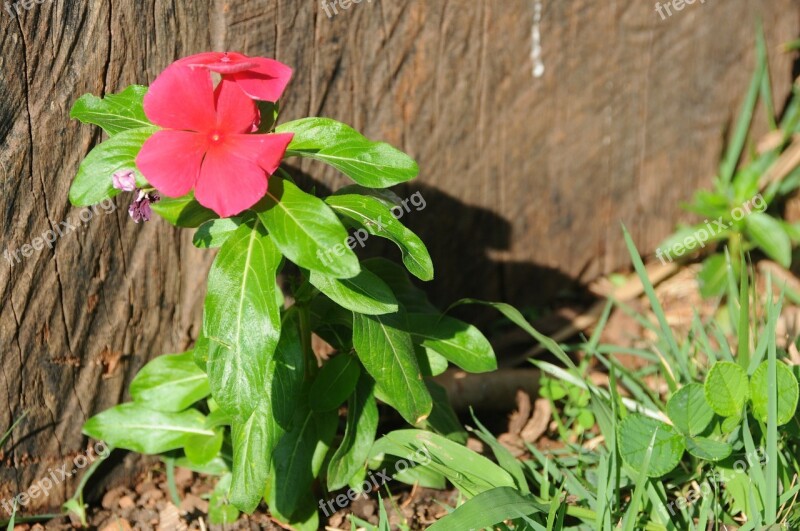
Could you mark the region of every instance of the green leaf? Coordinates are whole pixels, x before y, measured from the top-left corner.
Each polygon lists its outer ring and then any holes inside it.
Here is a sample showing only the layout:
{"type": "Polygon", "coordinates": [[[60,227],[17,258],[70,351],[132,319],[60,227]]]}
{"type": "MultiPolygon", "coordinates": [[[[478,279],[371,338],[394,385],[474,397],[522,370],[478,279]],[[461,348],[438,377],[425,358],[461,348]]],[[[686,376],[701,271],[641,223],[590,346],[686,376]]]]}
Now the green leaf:
{"type": "Polygon", "coordinates": [[[230,504],[227,498],[227,494],[231,481],[231,475],[226,475],[221,477],[211,495],[209,502],[209,519],[212,524],[219,525],[233,524],[239,519],[239,512],[234,506],[230,504]]]}
{"type": "Polygon", "coordinates": [[[203,465],[208,463],[218,456],[222,447],[224,436],[223,430],[215,430],[211,436],[203,435],[193,435],[189,437],[184,448],[185,455],[194,465],[203,465]]]}
{"type": "Polygon", "coordinates": [[[248,221],[249,216],[243,216],[239,217],[214,219],[205,222],[198,228],[193,237],[193,245],[198,248],[216,248],[221,247],[230,236],[235,233],[239,226],[248,221]]]}
{"type": "Polygon", "coordinates": [[[438,316],[440,313],[436,307],[431,304],[425,292],[414,285],[403,267],[384,258],[372,258],[363,261],[362,266],[382,279],[391,289],[402,307],[409,312],[434,314],[438,316]]]}
{"type": "Polygon", "coordinates": [[[135,159],[143,144],[157,129],[153,127],[146,127],[122,132],[95,147],[86,157],[81,164],[69,192],[69,200],[73,206],[89,206],[113,197],[120,192],[113,187],[112,175],[119,170],[132,170],[136,175],[137,182],[147,182],[135,166],[135,159]]]}
{"type": "Polygon", "coordinates": [[[302,502],[302,497],[310,491],[312,482],[318,475],[336,430],[338,416],[335,411],[320,413],[312,412],[306,403],[297,409],[292,429],[281,439],[274,452],[274,473],[268,499],[269,506],[276,509],[285,517],[292,517],[302,502]]]}
{"type": "MultiPolygon", "coordinates": [[[[337,213],[355,221],[370,234],[387,239],[395,243],[401,251],[403,262],[409,271],[417,277],[425,281],[433,279],[434,274],[433,265],[427,249],[421,239],[396,219],[387,205],[377,198],[361,195],[332,195],[325,200],[333,209],[337,213]]],[[[352,238],[360,243],[367,235],[356,233],[352,238]]]]}
{"type": "Polygon", "coordinates": [[[548,506],[534,501],[532,497],[523,495],[513,488],[507,487],[500,487],[483,492],[468,500],[452,512],[428,527],[428,531],[442,531],[491,528],[506,521],[537,513],[548,513],[548,506]]]}
{"type": "Polygon", "coordinates": [[[678,464],[685,450],[684,437],[671,426],[659,421],[640,414],[632,413],[625,417],[618,425],[618,447],[623,460],[636,471],[641,471],[650,442],[654,440],[649,466],[647,470],[647,477],[659,477],[669,472],[678,464]]]}
{"type": "Polygon", "coordinates": [[[378,315],[397,312],[399,308],[397,300],[389,287],[376,275],[367,270],[363,270],[354,277],[346,279],[339,279],[311,270],[309,277],[309,282],[320,291],[341,306],[354,312],[371,315],[378,315]]]}
{"type": "Polygon", "coordinates": [[[779,220],[773,218],[767,214],[758,212],[754,212],[745,218],[746,224],[746,232],[750,239],[771,258],[786,268],[790,267],[791,263],[791,240],[779,220]]]}
{"type": "Polygon", "coordinates": [[[311,117],[286,123],[276,128],[277,133],[294,133],[294,137],[287,150],[286,156],[299,156],[319,160],[336,168],[361,185],[373,188],[386,188],[415,178],[419,171],[416,162],[407,155],[386,143],[370,141],[349,126],[328,118],[311,117]]]}
{"type": "Polygon", "coordinates": [[[272,465],[273,452],[285,431],[291,427],[301,395],[304,372],[302,345],[296,319],[290,312],[284,320],[280,340],[274,355],[267,366],[265,395],[250,416],[245,419],[235,418],[232,424],[231,437],[233,452],[233,475],[230,493],[231,502],[249,514],[257,507],[268,483],[272,465]]]}
{"type": "Polygon", "coordinates": [[[410,335],[402,330],[400,313],[383,316],[372,316],[355,313],[353,321],[353,344],[363,365],[376,381],[378,391],[386,396],[392,406],[411,424],[415,424],[425,419],[431,412],[432,400],[424,381],[417,362],[413,344],[410,335]]]}
{"type": "Polygon", "coordinates": [[[213,476],[222,476],[230,472],[228,465],[222,457],[217,457],[206,463],[199,465],[192,463],[189,459],[185,457],[180,457],[175,460],[175,466],[183,468],[202,474],[213,476]]]}
{"type": "Polygon", "coordinates": [[[708,403],[715,413],[724,417],[728,417],[740,414],[748,397],[748,376],[741,366],[733,362],[721,361],[713,365],[707,376],[705,384],[705,395],[708,403]]]}
{"type": "Polygon", "coordinates": [[[345,243],[348,236],[346,230],[332,210],[320,199],[301,190],[291,182],[272,175],[269,181],[269,189],[265,198],[259,205],[257,214],[267,228],[274,243],[287,258],[301,267],[326,274],[338,278],[348,278],[356,276],[360,270],[358,259],[351,249],[345,243]]]}
{"type": "Polygon", "coordinates": [[[182,354],[166,355],[157,357],[145,365],[130,384],[130,393],[133,399],[152,409],[168,412],[177,412],[186,409],[196,402],[208,396],[210,392],[208,376],[194,363],[194,352],[190,351],[182,354]]]}
{"type": "Polygon", "coordinates": [[[344,403],[355,389],[358,382],[361,371],[358,359],[354,356],[346,353],[335,356],[324,364],[318,374],[310,388],[309,401],[311,409],[318,412],[334,410],[344,403]]]}
{"type": "Polygon", "coordinates": [[[699,437],[686,437],[685,441],[687,450],[696,457],[709,461],[719,461],[730,456],[732,449],[731,445],[727,443],[699,437]]]}
{"type": "Polygon", "coordinates": [[[406,429],[393,431],[377,441],[373,446],[371,456],[377,456],[384,454],[394,455],[408,461],[412,461],[444,475],[460,490],[467,496],[473,496],[481,492],[500,486],[515,487],[515,483],[511,475],[502,468],[487,458],[441,435],[421,430],[406,429]]]}
{"type": "Polygon", "coordinates": [[[345,433],[341,443],[328,464],[327,473],[327,485],[328,491],[332,492],[346,486],[351,478],[364,469],[375,438],[379,418],[377,405],[372,390],[374,383],[368,375],[362,375],[358,382],[355,392],[349,399],[345,433]]]}
{"type": "Polygon", "coordinates": [[[146,86],[131,85],[118,94],[107,94],[103,99],[91,94],[85,94],[76,101],[70,112],[70,118],[79,120],[84,123],[100,126],[110,136],[127,130],[145,127],[152,127],[153,125],[146,116],[143,107],[143,99],[148,89],[146,86]]]}
{"type": "Polygon", "coordinates": [[[96,439],[105,441],[108,445],[146,454],[157,454],[183,447],[192,435],[214,436],[214,431],[205,428],[205,418],[198,410],[191,409],[178,413],[163,412],[150,409],[138,403],[133,402],[119,405],[104,411],[88,420],[83,427],[83,433],[96,439]]]}
{"type": "Polygon", "coordinates": [[[225,411],[247,418],[261,400],[265,397],[268,365],[280,338],[280,309],[277,304],[277,291],[276,276],[282,257],[259,224],[254,228],[243,224],[223,245],[211,268],[208,278],[208,289],[204,305],[203,331],[208,340],[209,355],[207,364],[213,397],[225,411]]]}
{"type": "Polygon", "coordinates": [[[703,432],[713,419],[714,413],[705,399],[703,385],[698,383],[692,383],[683,387],[673,394],[667,404],[667,412],[675,427],[685,435],[694,436],[703,432]]]}
{"type": "Polygon", "coordinates": [[[768,390],[769,386],[776,386],[777,406],[777,426],[786,425],[794,416],[797,409],[799,389],[797,380],[791,370],[785,363],[776,362],[776,382],[768,382],[768,361],[764,361],[758,367],[751,377],[750,384],[750,395],[752,402],[754,415],[760,422],[767,422],[768,390]]]}
{"type": "Polygon", "coordinates": [[[448,360],[433,350],[419,345],[415,345],[415,351],[417,355],[418,364],[424,376],[437,376],[447,370],[449,366],[448,360]]]}
{"type": "Polygon", "coordinates": [[[217,214],[211,210],[203,206],[195,199],[194,195],[191,191],[188,195],[177,198],[162,197],[159,201],[151,205],[152,210],[171,224],[179,227],[190,228],[195,228],[210,220],[217,218],[217,214]]]}
{"type": "Polygon", "coordinates": [[[701,295],[705,298],[709,298],[723,294],[727,284],[727,262],[725,254],[715,254],[707,258],[703,263],[702,268],[698,275],[698,281],[700,288],[701,295]]]}
{"type": "Polygon", "coordinates": [[[414,336],[420,338],[423,346],[437,352],[456,365],[469,372],[476,373],[489,372],[497,369],[497,363],[494,352],[489,342],[481,332],[476,327],[454,318],[446,316],[435,317],[428,314],[408,313],[408,331],[414,336]]]}
{"type": "Polygon", "coordinates": [[[246,419],[234,418],[231,428],[231,441],[233,452],[233,478],[230,495],[231,502],[240,510],[250,513],[259,505],[269,477],[271,456],[283,433],[271,415],[269,400],[261,400],[246,419]]]}

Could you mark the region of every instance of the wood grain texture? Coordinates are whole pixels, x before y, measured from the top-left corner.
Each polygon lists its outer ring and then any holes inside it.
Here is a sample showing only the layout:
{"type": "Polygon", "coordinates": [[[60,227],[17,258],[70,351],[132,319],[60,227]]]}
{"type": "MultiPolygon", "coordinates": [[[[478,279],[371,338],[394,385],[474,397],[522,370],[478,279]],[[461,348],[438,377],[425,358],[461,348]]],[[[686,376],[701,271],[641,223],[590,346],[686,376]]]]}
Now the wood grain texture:
{"type": "MultiPolygon", "coordinates": [[[[0,259],[0,432],[24,410],[29,416],[16,430],[0,461],[0,499],[15,494],[88,446],[79,429],[88,416],[125,399],[127,384],[138,369],[154,355],[188,348],[196,336],[210,254],[192,249],[189,231],[182,233],[159,221],[137,226],[128,220],[124,198],[113,213],[99,212],[85,225],[67,201],[67,189],[82,157],[101,138],[98,131],[67,119],[70,106],[80,94],[114,92],[131,83],[148,83],[175,58],[199,51],[228,49],[274,57],[295,67],[295,76],[283,105],[282,120],[321,114],[347,122],[374,139],[389,141],[414,155],[422,169],[420,180],[397,191],[403,197],[421,189],[427,206],[403,219],[428,242],[438,273],[431,290],[441,303],[465,295],[526,304],[549,297],[575,280],[585,281],[628,264],[619,226],[624,221],[643,250],[652,250],[683,215],[678,206],[699,185],[708,185],[723,146],[723,135],[742,100],[753,66],[753,36],[757,16],[762,16],[768,35],[777,103],[783,102],[790,87],[793,57],[777,51],[778,45],[797,36],[800,29],[798,0],[719,0],[691,6],[662,22],[650,2],[544,0],[542,34],[546,71],[542,79],[531,76],[532,1],[365,0],[329,19],[317,1],[255,0],[189,2],[184,0],[48,0],[14,16],[0,10],[0,234],[2,251],[18,249],[68,219],[79,228],[15,266],[0,259]]],[[[347,181],[317,163],[303,162],[297,168],[333,190],[347,181]]],[[[29,507],[59,503],[76,485],[72,479],[29,507]]]]}

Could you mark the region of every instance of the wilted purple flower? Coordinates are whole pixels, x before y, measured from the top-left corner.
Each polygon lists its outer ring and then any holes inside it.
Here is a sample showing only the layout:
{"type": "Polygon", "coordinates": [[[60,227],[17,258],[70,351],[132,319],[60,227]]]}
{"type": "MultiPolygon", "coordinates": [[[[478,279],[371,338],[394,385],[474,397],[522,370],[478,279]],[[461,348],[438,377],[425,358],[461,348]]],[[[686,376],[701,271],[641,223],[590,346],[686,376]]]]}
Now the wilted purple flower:
{"type": "Polygon", "coordinates": [[[131,170],[127,169],[125,170],[120,170],[114,173],[112,177],[113,185],[114,188],[122,191],[129,192],[136,190],[136,180],[134,172],[131,170]]]}
{"type": "Polygon", "coordinates": [[[158,202],[161,198],[157,192],[146,192],[143,190],[139,190],[137,197],[131,204],[129,208],[129,214],[135,223],[139,223],[141,221],[150,221],[152,214],[151,204],[158,202]]]}

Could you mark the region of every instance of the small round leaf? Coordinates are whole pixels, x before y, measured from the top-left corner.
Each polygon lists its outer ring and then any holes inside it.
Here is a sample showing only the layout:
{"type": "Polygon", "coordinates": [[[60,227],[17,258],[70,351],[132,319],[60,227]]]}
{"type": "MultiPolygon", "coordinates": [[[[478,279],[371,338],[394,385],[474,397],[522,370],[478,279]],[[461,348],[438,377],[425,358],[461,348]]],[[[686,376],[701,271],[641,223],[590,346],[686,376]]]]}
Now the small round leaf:
{"type": "Polygon", "coordinates": [[[672,427],[662,422],[640,414],[630,414],[618,426],[618,436],[620,453],[624,461],[633,468],[637,470],[641,469],[651,441],[653,441],[653,447],[647,472],[648,477],[660,477],[671,471],[678,463],[683,455],[685,448],[684,436],[672,427]]]}
{"type": "MultiPolygon", "coordinates": [[[[784,363],[776,362],[777,396],[777,425],[784,425],[792,419],[797,409],[799,389],[797,380],[789,367],[784,363]]],[[[754,416],[762,422],[767,422],[768,402],[768,361],[763,361],[753,374],[750,381],[750,391],[754,416]]]]}
{"type": "Polygon", "coordinates": [[[717,362],[711,369],[707,376],[705,384],[705,394],[707,402],[714,412],[724,417],[732,416],[740,413],[748,397],[748,378],[746,373],[740,365],[732,362],[717,362]]]}

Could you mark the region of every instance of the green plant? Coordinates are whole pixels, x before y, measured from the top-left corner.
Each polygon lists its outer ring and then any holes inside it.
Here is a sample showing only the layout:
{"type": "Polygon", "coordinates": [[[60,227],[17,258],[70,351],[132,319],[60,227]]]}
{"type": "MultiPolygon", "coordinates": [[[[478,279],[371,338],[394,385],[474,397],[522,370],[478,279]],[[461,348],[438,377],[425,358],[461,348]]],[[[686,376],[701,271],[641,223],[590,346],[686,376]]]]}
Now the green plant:
{"type": "MultiPolygon", "coordinates": [[[[614,529],[661,531],[723,529],[732,525],[742,529],[793,529],[800,519],[794,500],[800,495],[798,451],[800,447],[800,420],[797,413],[798,369],[786,363],[787,353],[777,345],[775,328],[782,304],[767,296],[758,307],[750,271],[745,266],[737,284],[732,267],[727,268],[728,307],[707,323],[695,317],[691,332],[681,338],[671,329],[628,232],[624,237],[656,318],[655,322],[618,302],[610,301],[590,339],[575,348],[608,369],[609,387],[599,387],[586,378],[585,362],[575,363],[562,346],[536,332],[515,309],[503,304],[492,305],[542,343],[563,365],[532,359],[550,382],[558,382],[562,390],[574,387],[586,391],[590,397],[586,408],[594,414],[598,429],[583,433],[589,441],[597,437],[600,444],[582,445],[563,439],[564,448],[544,452],[529,444],[530,460],[516,460],[478,421],[475,433],[494,455],[494,462],[435,434],[414,430],[393,431],[375,443],[372,452],[407,459],[424,449],[430,453],[429,463],[418,462],[417,478],[425,471],[448,479],[467,499],[428,529],[438,530],[477,528],[556,530],[574,529],[610,531],[614,529]],[[601,343],[600,338],[613,306],[632,315],[657,337],[650,349],[629,349],[601,343]],[[614,359],[617,352],[642,357],[651,363],[640,369],[630,370],[614,359]],[[665,382],[668,392],[656,393],[645,380],[656,376],[665,382]],[[729,338],[722,331],[728,327],[734,334],[729,338]],[[629,397],[622,397],[618,389],[625,389],[629,397]],[[739,347],[733,352],[729,340],[739,347]]],[[[554,409],[554,417],[573,418],[562,409],[554,409]]]]}
{"type": "MultiPolygon", "coordinates": [[[[83,432],[119,448],[163,456],[169,473],[174,465],[221,476],[209,502],[212,522],[229,523],[242,511],[251,513],[265,498],[273,516],[298,528],[317,529],[317,494],[361,484],[377,429],[379,400],[391,406],[410,424],[433,432],[452,433],[454,415],[443,390],[426,378],[443,372],[451,362],[472,373],[495,370],[496,360],[490,344],[477,328],[439,311],[411,281],[403,268],[385,259],[358,260],[354,245],[372,236],[388,239],[398,246],[406,269],[422,281],[433,278],[433,265],[423,242],[397,220],[397,212],[426,206],[419,192],[402,201],[382,189],[416,177],[417,165],[411,158],[385,143],[371,142],[348,126],[327,118],[307,118],[275,126],[278,105],[260,100],[257,108],[237,87],[252,66],[269,60],[230,54],[203,54],[172,64],[149,88],[135,86],[101,99],[87,94],[76,103],[71,116],[104,129],[110,138],[92,150],[81,165],[69,195],[74,205],[91,205],[124,191],[139,189],[129,212],[136,222],[147,221],[153,211],[178,227],[197,228],[193,241],[198,248],[219,248],[208,278],[202,330],[193,351],[159,357],[143,366],[129,387],[132,400],[88,419],[83,432]],[[322,199],[304,190],[279,164],[284,157],[310,158],[334,166],[356,183],[322,199]],[[314,333],[334,347],[337,354],[320,364],[311,347],[314,333]],[[222,73],[212,98],[203,99],[212,75],[203,68],[222,73]],[[340,407],[346,404],[348,412],[341,440],[336,438],[340,407]],[[195,186],[182,175],[198,163],[195,186]],[[210,121],[204,106],[215,103],[216,122],[210,121]],[[286,293],[278,283],[279,275],[286,279],[286,293]]],[[[243,89],[265,81],[259,73],[243,89]]]]}
{"type": "MultiPolygon", "coordinates": [[[[797,85],[793,87],[792,96],[780,121],[776,121],[769,74],[767,52],[763,31],[759,31],[756,41],[757,64],[742,108],[714,182],[714,190],[697,191],[687,209],[705,219],[701,223],[681,228],[659,245],[657,256],[661,261],[678,259],[688,251],[700,252],[708,245],[724,243],[733,255],[758,249],[784,267],[789,267],[792,259],[792,248],[800,242],[800,225],[789,223],[781,219],[781,204],[800,187],[800,169],[792,154],[797,148],[794,137],[800,130],[800,96],[797,85]],[[759,100],[763,103],[772,136],[767,146],[759,152],[754,149],[746,150],[750,128],[759,100]]],[[[724,294],[727,268],[724,254],[716,253],[705,258],[700,276],[702,294],[707,297],[724,294]]],[[[739,274],[739,263],[734,263],[734,271],[739,274]]]]}

